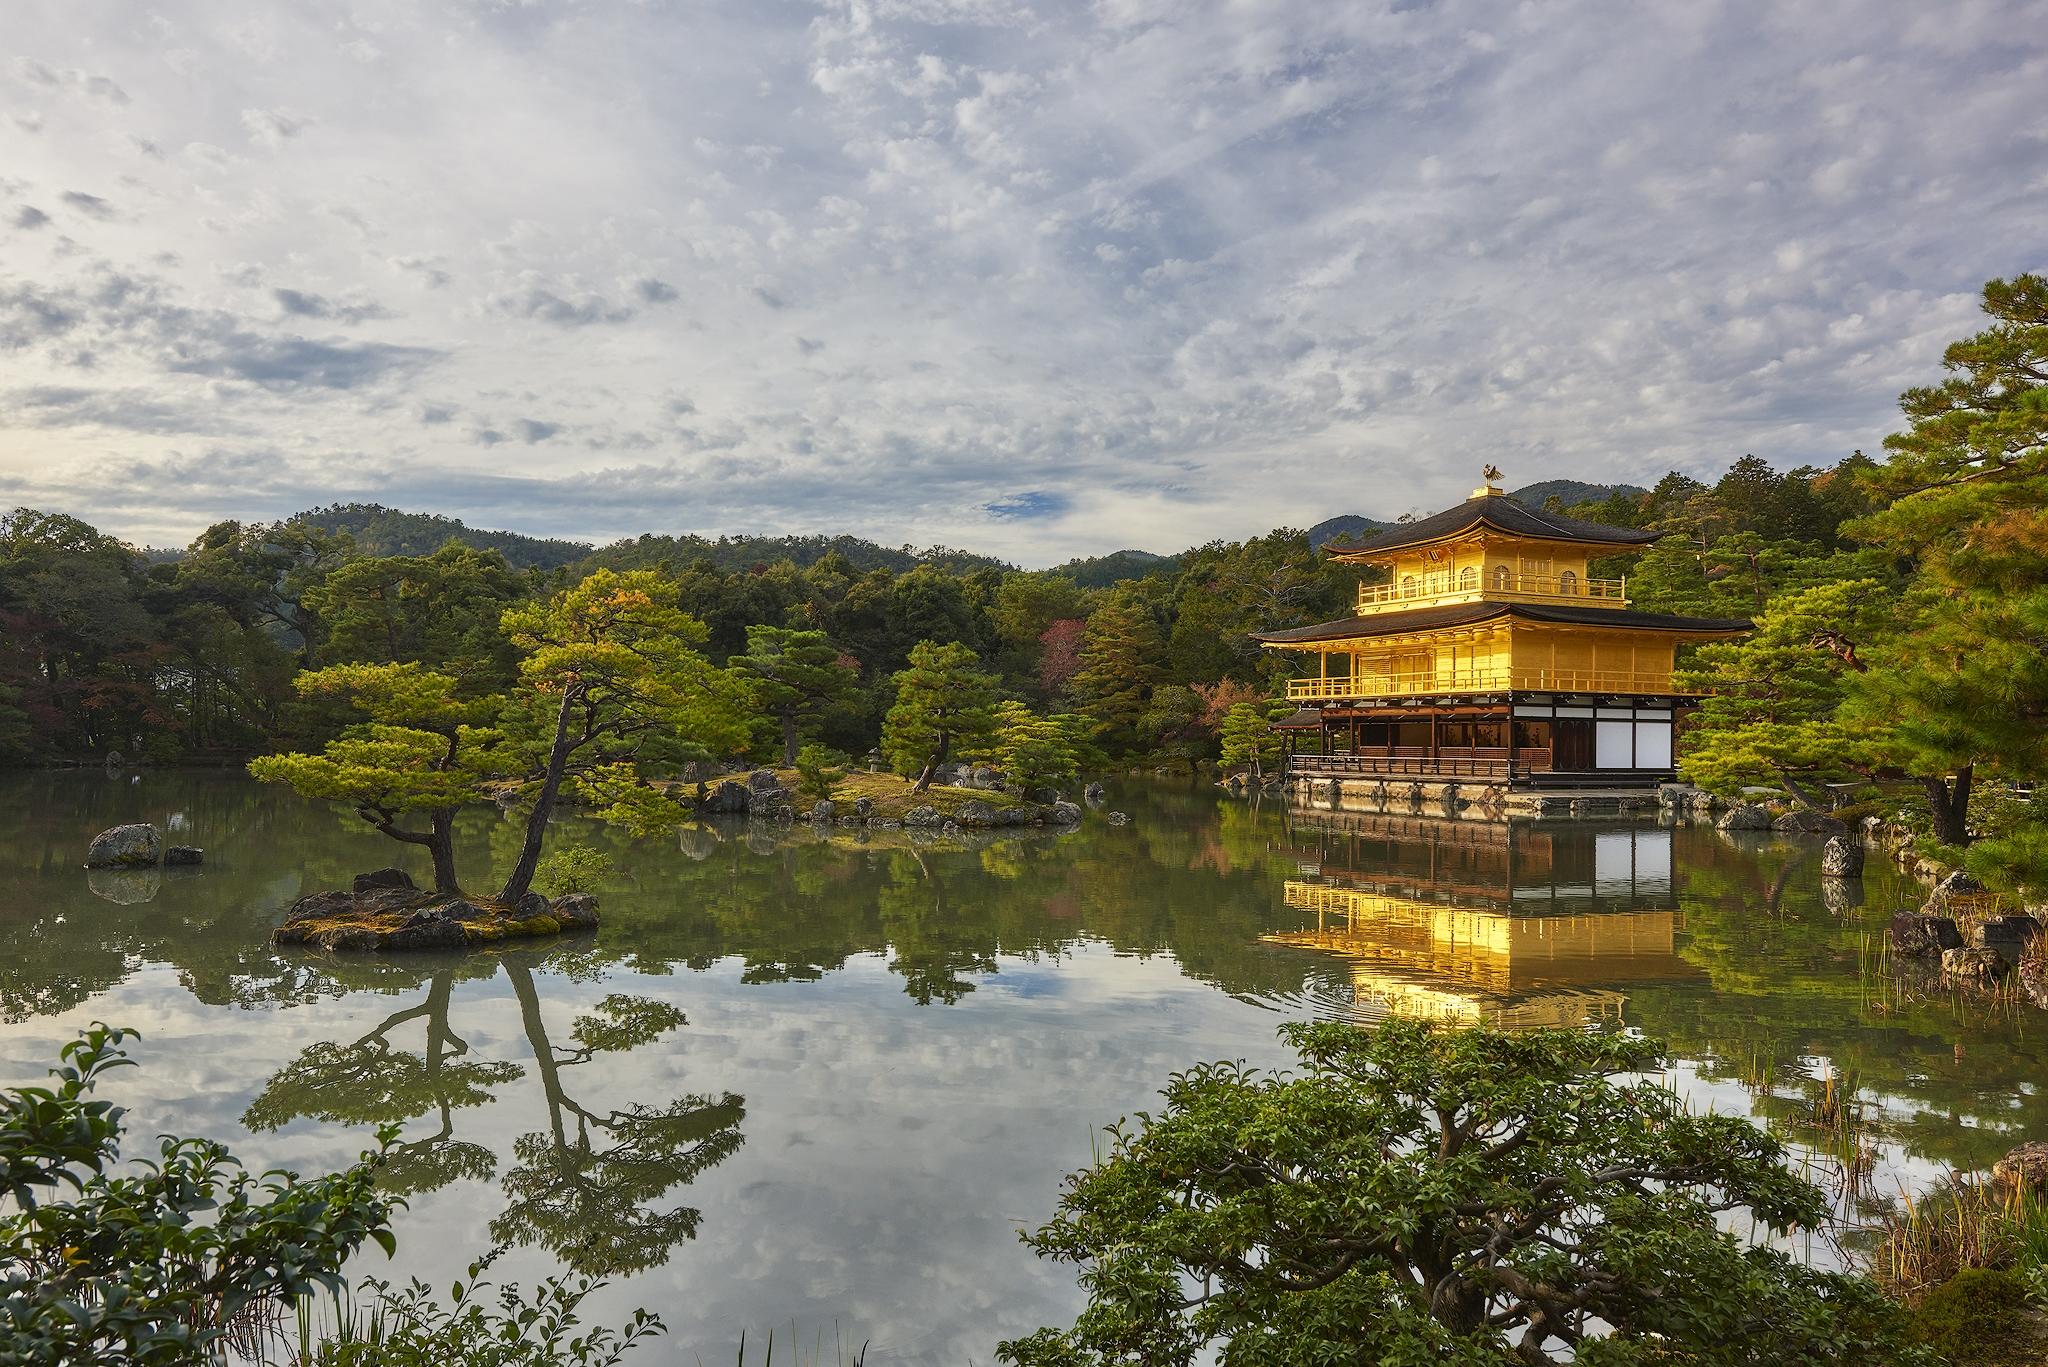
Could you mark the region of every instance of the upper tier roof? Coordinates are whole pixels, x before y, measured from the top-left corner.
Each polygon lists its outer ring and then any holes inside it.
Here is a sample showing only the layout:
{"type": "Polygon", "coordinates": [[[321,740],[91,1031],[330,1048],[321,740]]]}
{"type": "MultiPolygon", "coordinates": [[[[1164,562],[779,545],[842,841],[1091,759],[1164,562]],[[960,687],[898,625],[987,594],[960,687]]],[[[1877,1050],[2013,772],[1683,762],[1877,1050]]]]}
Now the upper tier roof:
{"type": "Polygon", "coordinates": [[[1734,635],[1750,630],[1753,625],[1749,620],[1698,618],[1621,609],[1585,608],[1516,602],[1483,601],[1348,618],[1289,630],[1254,634],[1254,639],[1271,644],[1305,644],[1336,640],[1366,638],[1469,625],[1505,616],[1537,623],[1678,632],[1697,636],[1734,635]]]}
{"type": "Polygon", "coordinates": [[[1477,495],[1454,507],[1410,523],[1396,526],[1356,546],[1330,548],[1330,553],[1340,560],[1375,555],[1441,541],[1481,526],[1509,535],[1554,541],[1615,546],[1639,546],[1658,540],[1661,533],[1619,528],[1531,508],[1501,493],[1477,495]]]}

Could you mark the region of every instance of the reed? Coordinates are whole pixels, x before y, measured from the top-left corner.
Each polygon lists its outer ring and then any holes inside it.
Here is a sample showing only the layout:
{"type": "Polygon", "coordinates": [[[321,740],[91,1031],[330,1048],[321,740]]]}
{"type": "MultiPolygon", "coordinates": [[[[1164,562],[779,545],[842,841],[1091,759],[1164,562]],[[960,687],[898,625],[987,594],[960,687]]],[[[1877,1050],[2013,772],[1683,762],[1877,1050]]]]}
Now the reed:
{"type": "Polygon", "coordinates": [[[1916,1197],[1906,1197],[1880,1221],[1878,1243],[1872,1255],[1871,1274],[1894,1295],[1911,1299],[1947,1281],[1965,1268],[2030,1269],[2048,1267],[2048,1201],[2022,1187],[2003,1191],[1964,1178],[1954,1178],[1916,1197]]]}

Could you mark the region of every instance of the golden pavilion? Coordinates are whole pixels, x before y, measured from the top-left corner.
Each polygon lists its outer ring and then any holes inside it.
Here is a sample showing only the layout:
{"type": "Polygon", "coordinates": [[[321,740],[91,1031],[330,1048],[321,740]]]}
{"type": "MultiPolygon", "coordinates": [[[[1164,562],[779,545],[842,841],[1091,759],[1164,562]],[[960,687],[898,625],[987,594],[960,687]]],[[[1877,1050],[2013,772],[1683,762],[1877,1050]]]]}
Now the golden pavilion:
{"type": "Polygon", "coordinates": [[[1456,507],[1390,529],[1358,545],[1329,550],[1336,561],[1384,569],[1385,582],[1361,583],[1354,616],[1255,637],[1268,648],[1298,653],[1315,671],[1290,683],[1288,695],[1303,707],[1279,727],[1293,741],[1313,735],[1315,753],[1290,754],[1290,773],[1305,778],[1478,782],[1506,788],[1642,789],[1674,778],[1674,724],[1695,699],[1674,683],[1675,652],[1682,643],[1742,635],[1750,622],[1641,612],[1630,608],[1625,579],[1592,578],[1591,563],[1656,541],[1658,533],[1608,526],[1529,507],[1505,495],[1488,466],[1488,484],[1456,507]]]}

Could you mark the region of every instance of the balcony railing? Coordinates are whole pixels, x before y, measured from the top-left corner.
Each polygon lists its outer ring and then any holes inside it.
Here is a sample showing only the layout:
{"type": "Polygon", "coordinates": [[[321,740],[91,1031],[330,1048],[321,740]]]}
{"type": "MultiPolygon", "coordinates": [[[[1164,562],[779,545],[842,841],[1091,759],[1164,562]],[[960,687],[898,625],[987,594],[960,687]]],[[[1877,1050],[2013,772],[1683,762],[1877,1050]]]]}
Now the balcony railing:
{"type": "Polygon", "coordinates": [[[1524,668],[1508,670],[1446,670],[1390,675],[1300,679],[1289,682],[1288,698],[1307,701],[1514,690],[1592,693],[1628,693],[1666,695],[1690,695],[1691,690],[1677,688],[1670,673],[1645,673],[1629,671],[1524,668]]]}
{"type": "Polygon", "coordinates": [[[1493,572],[1486,574],[1440,574],[1407,577],[1388,584],[1360,586],[1356,608],[1361,615],[1460,602],[1534,599],[1559,600],[1617,608],[1626,606],[1626,579],[1588,579],[1568,573],[1555,576],[1493,572]]]}

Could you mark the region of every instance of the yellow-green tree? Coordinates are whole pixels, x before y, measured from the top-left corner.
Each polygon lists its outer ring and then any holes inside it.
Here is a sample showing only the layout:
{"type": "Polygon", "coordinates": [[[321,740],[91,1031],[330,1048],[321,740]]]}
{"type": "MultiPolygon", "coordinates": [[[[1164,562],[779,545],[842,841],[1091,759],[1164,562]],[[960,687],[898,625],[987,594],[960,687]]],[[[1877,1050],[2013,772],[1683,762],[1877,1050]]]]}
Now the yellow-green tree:
{"type": "Polygon", "coordinates": [[[1099,741],[1113,754],[1127,753],[1136,747],[1153,684],[1159,676],[1163,648],[1155,620],[1149,610],[1137,602],[1115,602],[1100,608],[1088,619],[1081,645],[1080,667],[1069,685],[1076,710],[1092,719],[1099,741]]]}
{"type": "Polygon", "coordinates": [[[711,665],[697,650],[709,633],[704,623],[680,609],[676,584],[654,571],[598,571],[567,591],[505,611],[502,628],[522,654],[504,750],[533,800],[520,853],[498,899],[515,905],[527,892],[543,847],[548,822],[566,783],[597,816],[643,830],[682,823],[689,813],[678,800],[650,782],[686,762],[733,754],[748,744],[747,700],[739,680],[711,665]]]}
{"type": "Polygon", "coordinates": [[[487,724],[503,703],[502,698],[462,699],[456,679],[412,663],[339,665],[299,674],[294,685],[302,697],[341,699],[365,717],[317,753],[290,753],[257,758],[247,766],[257,780],[285,783],[303,796],[337,803],[388,837],[429,851],[436,892],[460,892],[453,848],[453,821],[459,807],[482,796],[482,783],[492,775],[495,732],[487,724]]]}

